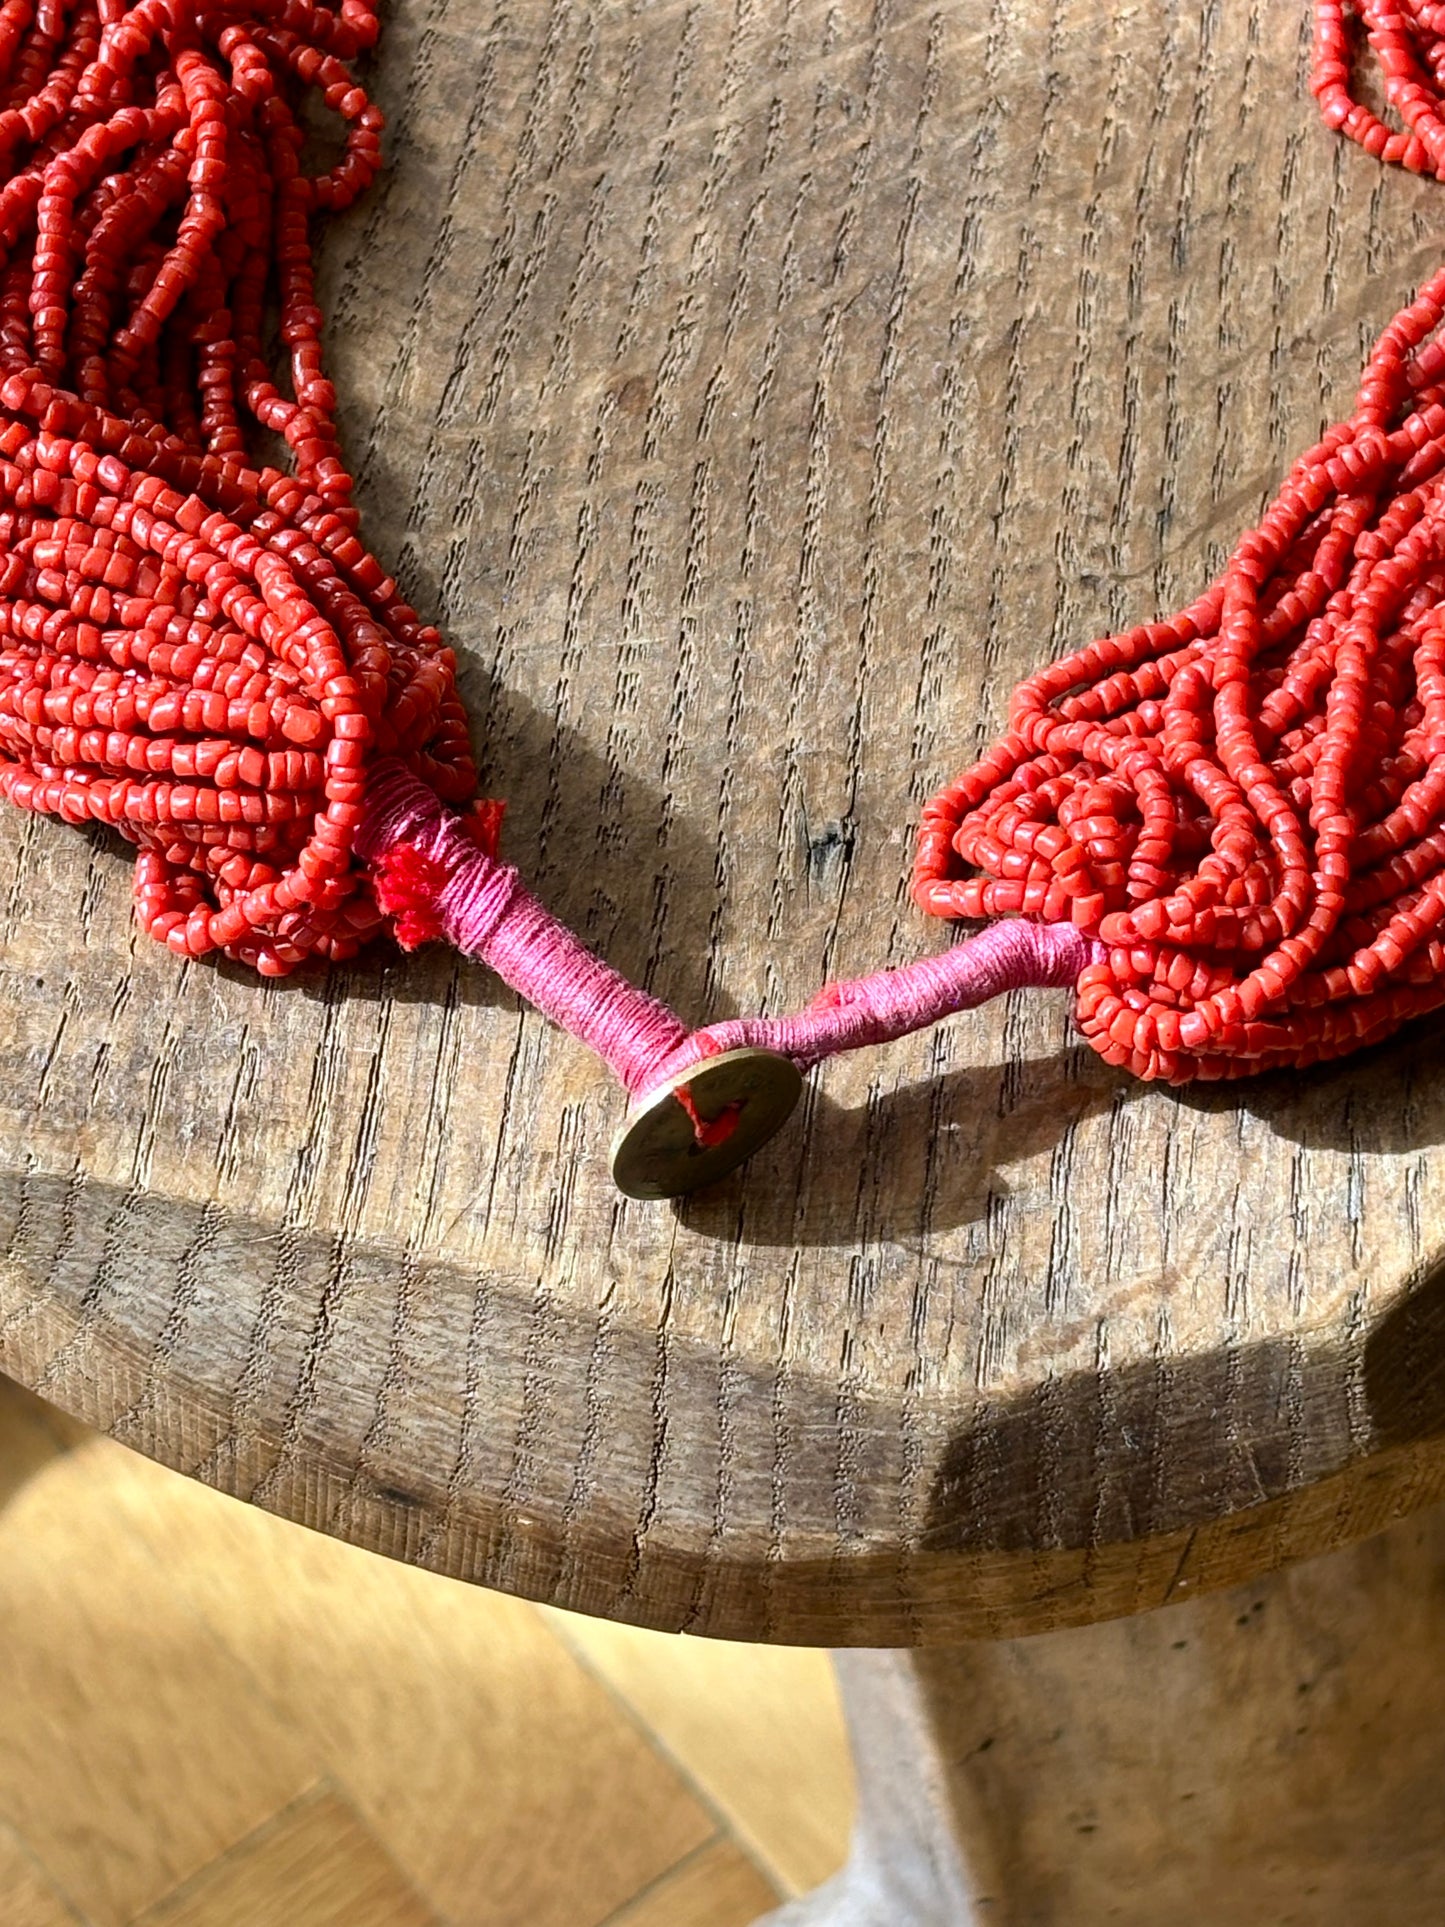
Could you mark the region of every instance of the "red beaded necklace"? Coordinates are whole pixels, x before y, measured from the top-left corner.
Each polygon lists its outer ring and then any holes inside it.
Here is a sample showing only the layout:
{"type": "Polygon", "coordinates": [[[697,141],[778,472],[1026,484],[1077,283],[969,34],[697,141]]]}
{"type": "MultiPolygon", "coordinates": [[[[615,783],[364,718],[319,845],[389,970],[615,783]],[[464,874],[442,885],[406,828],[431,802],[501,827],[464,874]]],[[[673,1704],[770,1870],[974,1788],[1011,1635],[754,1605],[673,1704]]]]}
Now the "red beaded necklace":
{"type": "MultiPolygon", "coordinates": [[[[640,1196],[690,1188],[743,1157],[787,1113],[799,1070],[831,1051],[892,1036],[1013,983],[1077,982],[1079,1026],[1102,1056],[1147,1078],[1225,1077],[1340,1055],[1445,1002],[1445,353],[1445,270],[1391,323],[1370,358],[1353,415],[1298,462],[1259,527],[1242,537],[1222,578],[1182,615],[1097,641],[1017,689],[1007,737],[926,809],[914,872],[917,902],[939,916],[1029,918],[907,970],[833,987],[806,1013],[692,1031],[580,949],[494,857],[499,806],[479,803],[452,655],[362,544],[339,446],[313,283],[311,216],[353,202],[379,167],[381,117],[346,64],[376,40],[372,0],[137,0],[2,0],[0,36],[0,792],[29,809],[112,825],[138,846],[135,898],[142,927],[183,955],[222,952],[272,976],[353,953],[391,918],[404,944],[446,934],[479,954],[607,1057],[638,1099],[618,1178],[640,1196]],[[311,90],[345,123],[343,158],[319,177],[302,172],[301,100],[311,90]],[[259,464],[249,450],[258,427],[285,440],[291,472],[259,464]],[[278,305],[289,397],[267,352],[267,303],[278,305]]],[[[1445,7],[1426,0],[1353,0],[1404,131],[1393,133],[1350,94],[1351,45],[1343,0],[1317,0],[1314,87],[1326,120],[1382,159],[1445,178],[1445,7]]]]}

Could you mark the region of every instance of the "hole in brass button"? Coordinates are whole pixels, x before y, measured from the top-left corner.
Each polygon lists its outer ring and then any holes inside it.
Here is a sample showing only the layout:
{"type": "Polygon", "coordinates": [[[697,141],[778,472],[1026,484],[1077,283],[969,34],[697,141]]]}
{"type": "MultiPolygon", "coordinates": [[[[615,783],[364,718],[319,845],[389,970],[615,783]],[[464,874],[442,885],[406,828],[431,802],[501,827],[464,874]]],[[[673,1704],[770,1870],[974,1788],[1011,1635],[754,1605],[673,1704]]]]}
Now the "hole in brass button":
{"type": "Polygon", "coordinates": [[[683,1195],[717,1180],[741,1164],[773,1136],[792,1113],[802,1089],[802,1077],[792,1059],[770,1050],[748,1047],[704,1058],[649,1094],[630,1114],[614,1140],[611,1162],[613,1181],[630,1198],[656,1200],[683,1195]],[[738,1106],[733,1131],[719,1144],[699,1145],[692,1120],[675,1094],[686,1085],[698,1116],[710,1123],[732,1106],[738,1106]]]}

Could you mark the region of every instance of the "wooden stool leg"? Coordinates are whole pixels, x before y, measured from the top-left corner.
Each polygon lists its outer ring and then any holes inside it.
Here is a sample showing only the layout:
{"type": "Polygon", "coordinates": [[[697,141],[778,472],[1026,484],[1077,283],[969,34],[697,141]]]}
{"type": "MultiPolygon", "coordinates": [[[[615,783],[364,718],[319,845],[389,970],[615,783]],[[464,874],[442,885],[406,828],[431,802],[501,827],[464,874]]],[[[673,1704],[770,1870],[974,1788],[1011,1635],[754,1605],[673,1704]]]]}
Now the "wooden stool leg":
{"type": "Polygon", "coordinates": [[[1445,1917],[1445,1508],[1405,1520],[1374,1539],[1228,1592],[1136,1618],[1025,1639],[936,1650],[840,1654],[838,1664],[860,1771],[860,1814],[850,1866],[829,1886],[769,1917],[772,1927],[1230,1927],[1437,1927],[1445,1917]]]}

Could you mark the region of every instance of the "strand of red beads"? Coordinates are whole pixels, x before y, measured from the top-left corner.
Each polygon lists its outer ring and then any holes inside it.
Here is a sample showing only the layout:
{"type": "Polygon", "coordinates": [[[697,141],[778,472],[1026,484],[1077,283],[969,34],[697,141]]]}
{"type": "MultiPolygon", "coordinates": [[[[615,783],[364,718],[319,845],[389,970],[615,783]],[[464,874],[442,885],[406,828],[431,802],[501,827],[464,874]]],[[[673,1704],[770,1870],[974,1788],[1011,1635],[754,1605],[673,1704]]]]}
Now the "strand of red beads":
{"type": "Polygon", "coordinates": [[[181,954],[220,951],[275,976],[314,956],[345,958],[383,925],[352,848],[372,758],[397,754],[446,801],[467,803],[476,785],[451,655],[360,541],[322,358],[309,229],[313,213],[347,207],[379,166],[381,117],[344,63],[376,39],[375,8],[354,0],[333,11],[298,0],[259,0],[242,11],[222,0],[5,1],[0,12],[0,400],[0,793],[33,810],[110,824],[141,846],[135,888],[141,925],[181,954]],[[299,102],[312,89],[345,124],[344,154],[326,173],[304,175],[299,102]],[[262,343],[267,300],[277,300],[291,394],[283,395],[262,343]],[[294,473],[255,463],[246,449],[257,426],[289,445],[294,473]]]}
{"type": "MultiPolygon", "coordinates": [[[[1385,329],[1366,367],[1353,414],[1298,461],[1259,526],[1242,536],[1220,580],[1181,615],[1099,640],[1026,680],[1014,694],[1006,737],[927,807],[913,880],[917,902],[939,916],[1067,918],[1108,947],[1079,977],[1077,1015],[1084,1034],[1104,1057],[1148,1079],[1224,1078],[1339,1056],[1445,1003],[1445,349],[1436,337],[1445,309],[1445,269],[1385,329]]],[[[1341,0],[1317,0],[1313,84],[1325,120],[1383,160],[1445,179],[1445,7],[1422,0],[1356,0],[1353,12],[1368,38],[1404,131],[1392,131],[1352,95],[1352,26],[1341,0]]]]}

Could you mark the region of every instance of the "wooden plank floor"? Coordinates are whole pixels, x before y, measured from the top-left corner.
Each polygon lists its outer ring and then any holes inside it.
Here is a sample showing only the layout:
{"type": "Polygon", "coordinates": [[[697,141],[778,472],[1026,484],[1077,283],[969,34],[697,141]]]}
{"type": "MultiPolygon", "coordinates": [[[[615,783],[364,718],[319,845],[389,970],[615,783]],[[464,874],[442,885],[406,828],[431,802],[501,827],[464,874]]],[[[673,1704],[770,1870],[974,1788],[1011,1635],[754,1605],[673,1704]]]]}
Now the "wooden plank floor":
{"type": "Polygon", "coordinates": [[[79,1427],[0,1379],[0,1922],[6,1927],[649,1927],[743,1927],[782,1898],[822,1880],[842,1861],[851,1813],[851,1777],[831,1675],[822,1654],[683,1641],[572,1618],[401,1567],[217,1496],[79,1427]]]}

